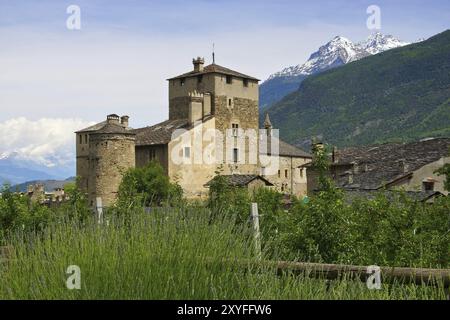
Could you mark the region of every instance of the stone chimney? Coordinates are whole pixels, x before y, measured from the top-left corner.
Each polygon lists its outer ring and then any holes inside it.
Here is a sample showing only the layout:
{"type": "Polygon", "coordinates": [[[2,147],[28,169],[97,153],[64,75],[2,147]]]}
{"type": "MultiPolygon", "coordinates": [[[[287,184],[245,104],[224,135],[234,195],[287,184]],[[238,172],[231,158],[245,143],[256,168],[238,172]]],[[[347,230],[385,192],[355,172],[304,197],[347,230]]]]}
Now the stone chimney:
{"type": "Polygon", "coordinates": [[[364,171],[362,172],[368,172],[369,170],[368,164],[366,163],[364,163],[363,166],[362,170],[364,171]]]}
{"type": "Polygon", "coordinates": [[[110,124],[115,124],[119,125],[120,123],[120,117],[116,114],[111,114],[107,116],[107,123],[110,124]]]}
{"type": "Polygon", "coordinates": [[[193,59],[194,71],[197,72],[202,72],[204,67],[204,58],[197,57],[195,60],[195,58],[193,59]]]}
{"type": "Polygon", "coordinates": [[[356,162],[352,162],[353,168],[353,174],[359,174],[360,168],[358,163],[356,162]]]}
{"type": "Polygon", "coordinates": [[[353,173],[352,171],[348,171],[347,174],[347,184],[349,185],[353,184],[353,173]]]}
{"type": "Polygon", "coordinates": [[[409,171],[409,166],[405,159],[403,159],[399,161],[399,167],[401,171],[401,172],[406,173],[409,171]]]}
{"type": "Polygon", "coordinates": [[[128,128],[129,124],[129,116],[125,115],[121,117],[121,123],[124,128],[128,128]]]}

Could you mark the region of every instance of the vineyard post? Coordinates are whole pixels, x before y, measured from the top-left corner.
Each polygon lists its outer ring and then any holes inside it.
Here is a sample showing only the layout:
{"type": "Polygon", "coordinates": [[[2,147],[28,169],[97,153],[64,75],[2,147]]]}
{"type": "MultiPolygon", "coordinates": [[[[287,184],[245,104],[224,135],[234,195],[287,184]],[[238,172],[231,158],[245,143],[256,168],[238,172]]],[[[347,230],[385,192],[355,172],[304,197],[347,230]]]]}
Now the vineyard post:
{"type": "Polygon", "coordinates": [[[261,249],[261,239],[259,221],[258,208],[258,204],[256,203],[251,203],[251,218],[253,226],[254,236],[255,248],[256,254],[258,259],[261,260],[262,256],[261,249]]]}

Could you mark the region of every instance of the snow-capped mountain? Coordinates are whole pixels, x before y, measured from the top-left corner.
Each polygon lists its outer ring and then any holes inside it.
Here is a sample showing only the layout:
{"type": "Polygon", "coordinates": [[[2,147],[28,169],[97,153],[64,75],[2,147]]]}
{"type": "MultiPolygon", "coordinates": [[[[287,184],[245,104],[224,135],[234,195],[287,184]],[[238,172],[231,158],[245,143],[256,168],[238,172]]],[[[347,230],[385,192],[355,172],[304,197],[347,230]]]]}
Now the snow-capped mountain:
{"type": "Polygon", "coordinates": [[[321,47],[309,57],[308,61],[303,64],[288,67],[278,72],[273,74],[265,81],[260,85],[260,108],[263,110],[281,99],[288,94],[296,90],[304,79],[310,75],[319,73],[360,59],[364,57],[376,54],[391,49],[403,46],[409,44],[398,39],[390,35],[384,35],[380,33],[371,34],[365,41],[354,43],[350,40],[341,36],[337,36],[329,42],[321,47]]]}
{"type": "Polygon", "coordinates": [[[367,40],[363,42],[358,44],[358,46],[367,52],[373,55],[391,49],[403,46],[410,44],[411,43],[404,42],[396,38],[391,35],[384,35],[380,33],[376,33],[369,36],[367,40]]]}
{"type": "Polygon", "coordinates": [[[310,75],[354,61],[358,60],[364,57],[409,44],[398,39],[390,35],[384,35],[380,33],[376,33],[369,36],[367,40],[355,44],[350,40],[341,36],[337,36],[326,44],[320,47],[318,51],[314,52],[310,57],[306,63],[288,67],[279,72],[273,74],[267,79],[269,80],[277,77],[306,75],[310,75]]]}

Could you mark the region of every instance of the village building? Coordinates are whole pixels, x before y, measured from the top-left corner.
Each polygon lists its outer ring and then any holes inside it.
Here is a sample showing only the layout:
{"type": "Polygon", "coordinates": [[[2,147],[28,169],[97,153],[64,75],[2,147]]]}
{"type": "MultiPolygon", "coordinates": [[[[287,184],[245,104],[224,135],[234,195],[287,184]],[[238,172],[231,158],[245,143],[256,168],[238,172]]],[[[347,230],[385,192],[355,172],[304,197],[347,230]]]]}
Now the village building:
{"type": "Polygon", "coordinates": [[[115,201],[122,176],[128,168],[144,166],[153,160],[160,163],[172,182],[177,182],[183,189],[186,198],[204,198],[208,193],[208,184],[218,171],[223,175],[229,176],[230,183],[247,182],[250,189],[256,184],[277,189],[282,192],[302,196],[306,194],[306,172],[302,165],[311,161],[311,155],[270,135],[273,130],[266,120],[264,131],[259,129],[259,96],[258,79],[213,63],[204,67],[204,58],[195,58],[193,62],[193,70],[175,77],[168,79],[169,99],[168,120],[158,124],[136,129],[129,128],[129,116],[108,115],[106,121],[76,132],[76,149],[78,186],[87,194],[91,206],[101,197],[103,206],[109,206],[115,201]],[[279,150],[272,151],[271,144],[279,146],[279,150]],[[266,146],[265,141],[269,141],[270,147],[266,146]]]}
{"type": "MultiPolygon", "coordinates": [[[[407,143],[390,143],[368,146],[352,147],[339,150],[335,147],[330,155],[330,166],[329,175],[340,189],[345,190],[349,197],[361,196],[367,198],[376,191],[383,191],[387,190],[391,195],[394,190],[403,190],[414,199],[422,201],[430,201],[433,197],[448,194],[444,187],[445,176],[436,175],[435,171],[450,162],[450,138],[430,138],[415,142],[407,143]]],[[[317,180],[318,172],[309,163],[307,177],[308,194],[313,193],[318,190],[317,180]]],[[[322,147],[316,145],[319,149],[322,147]]]]}
{"type": "Polygon", "coordinates": [[[36,202],[50,207],[59,205],[68,200],[69,200],[69,197],[65,191],[63,187],[56,187],[51,191],[46,191],[44,184],[40,183],[33,184],[28,184],[26,192],[21,193],[22,196],[27,196],[31,202],[36,202]]]}

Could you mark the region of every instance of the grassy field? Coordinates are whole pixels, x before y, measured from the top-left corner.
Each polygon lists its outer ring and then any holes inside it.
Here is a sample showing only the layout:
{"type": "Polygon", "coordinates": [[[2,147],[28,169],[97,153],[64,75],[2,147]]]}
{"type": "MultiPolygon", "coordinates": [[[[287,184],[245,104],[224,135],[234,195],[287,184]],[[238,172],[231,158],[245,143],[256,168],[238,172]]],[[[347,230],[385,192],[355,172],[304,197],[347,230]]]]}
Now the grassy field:
{"type": "Polygon", "coordinates": [[[363,282],[341,280],[328,283],[324,280],[307,278],[288,274],[277,275],[275,270],[265,267],[243,267],[238,261],[254,259],[251,231],[241,228],[236,228],[232,218],[212,219],[207,210],[197,210],[190,212],[162,209],[149,214],[135,212],[130,215],[109,218],[107,222],[100,225],[92,221],[83,224],[68,222],[54,224],[38,235],[16,233],[8,241],[15,249],[12,261],[0,267],[0,299],[445,299],[445,293],[443,288],[396,284],[383,286],[382,290],[369,290],[363,282]],[[68,290],[65,284],[69,275],[65,273],[69,265],[78,265],[81,271],[81,290],[68,290]],[[223,264],[224,258],[231,263],[223,264]]]}

